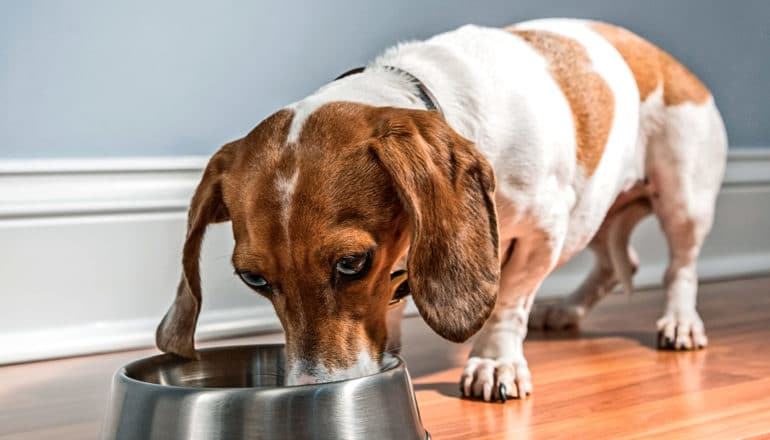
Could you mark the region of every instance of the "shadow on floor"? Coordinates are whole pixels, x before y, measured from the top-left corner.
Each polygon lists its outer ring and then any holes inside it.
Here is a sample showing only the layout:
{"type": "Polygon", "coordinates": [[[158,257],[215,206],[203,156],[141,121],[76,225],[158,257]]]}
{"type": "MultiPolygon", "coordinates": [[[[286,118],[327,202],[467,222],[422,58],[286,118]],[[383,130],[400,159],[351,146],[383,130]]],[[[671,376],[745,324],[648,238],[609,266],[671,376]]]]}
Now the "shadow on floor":
{"type": "Polygon", "coordinates": [[[442,395],[447,397],[460,398],[461,396],[459,388],[459,381],[457,382],[432,382],[416,384],[415,383],[413,387],[415,391],[435,391],[442,395]]]}
{"type": "Polygon", "coordinates": [[[652,349],[657,349],[658,334],[653,331],[610,331],[582,330],[573,329],[571,330],[550,331],[534,330],[530,330],[527,335],[525,346],[526,348],[526,341],[544,341],[585,340],[607,338],[620,338],[633,340],[645,347],[652,349]]]}

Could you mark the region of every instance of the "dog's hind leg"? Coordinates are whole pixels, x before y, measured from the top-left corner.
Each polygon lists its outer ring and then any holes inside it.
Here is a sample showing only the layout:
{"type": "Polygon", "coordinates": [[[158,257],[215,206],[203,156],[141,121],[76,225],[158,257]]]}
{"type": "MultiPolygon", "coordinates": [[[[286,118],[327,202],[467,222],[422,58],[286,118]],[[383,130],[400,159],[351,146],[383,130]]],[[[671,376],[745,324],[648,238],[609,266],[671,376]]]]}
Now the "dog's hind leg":
{"type": "Polygon", "coordinates": [[[625,205],[609,215],[589,246],[595,256],[595,264],[593,269],[579,287],[567,297],[559,301],[534,305],[529,320],[529,329],[559,330],[578,327],[581,321],[596,304],[620,285],[630,294],[632,289],[631,278],[636,271],[639,263],[635,252],[629,243],[631,234],[637,223],[651,212],[649,201],[645,198],[640,198],[625,205]]]}
{"type": "Polygon", "coordinates": [[[721,184],[725,162],[727,143],[721,118],[711,98],[706,103],[698,105],[688,103],[666,109],[666,130],[658,140],[650,145],[648,164],[650,180],[657,193],[653,200],[653,208],[667,240],[670,260],[664,278],[666,297],[663,315],[657,322],[660,348],[686,350],[700,348],[708,344],[703,323],[696,309],[696,300],[698,284],[696,262],[704,240],[712,225],[715,207],[715,200],[721,184]]]}
{"type": "Polygon", "coordinates": [[[598,301],[614,290],[619,283],[613,271],[606,243],[602,240],[596,240],[591,241],[590,247],[595,258],[595,263],[592,270],[576,290],[567,297],[553,302],[539,303],[534,304],[529,318],[528,327],[533,330],[561,330],[579,327],[582,320],[598,301]]]}

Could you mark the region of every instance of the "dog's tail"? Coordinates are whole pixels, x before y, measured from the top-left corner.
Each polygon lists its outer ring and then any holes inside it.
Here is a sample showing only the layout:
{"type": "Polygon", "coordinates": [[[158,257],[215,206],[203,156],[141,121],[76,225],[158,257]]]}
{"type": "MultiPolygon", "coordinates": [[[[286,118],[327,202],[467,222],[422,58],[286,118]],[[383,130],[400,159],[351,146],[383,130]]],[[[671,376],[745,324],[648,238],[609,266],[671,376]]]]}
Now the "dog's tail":
{"type": "Polygon", "coordinates": [[[609,258],[616,278],[620,283],[626,293],[630,295],[633,291],[632,278],[638,267],[639,263],[637,255],[629,243],[632,231],[639,221],[652,212],[652,208],[650,200],[646,198],[640,198],[626,205],[616,214],[613,222],[608,225],[607,238],[609,258]]]}

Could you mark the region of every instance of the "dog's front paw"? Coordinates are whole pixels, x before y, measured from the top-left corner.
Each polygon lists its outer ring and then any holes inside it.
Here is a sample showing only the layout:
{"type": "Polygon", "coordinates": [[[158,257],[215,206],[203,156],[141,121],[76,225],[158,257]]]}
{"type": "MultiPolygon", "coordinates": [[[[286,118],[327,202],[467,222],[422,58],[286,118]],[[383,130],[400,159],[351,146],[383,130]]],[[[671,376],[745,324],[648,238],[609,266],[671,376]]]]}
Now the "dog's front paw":
{"type": "Polygon", "coordinates": [[[579,327],[580,323],[587,312],[586,308],[580,305],[573,304],[563,301],[550,303],[534,304],[528,320],[528,328],[535,330],[563,330],[579,327]]]}
{"type": "Polygon", "coordinates": [[[691,350],[704,348],[708,343],[703,323],[697,312],[694,309],[685,311],[669,311],[657,321],[658,337],[658,347],[661,349],[676,350],[691,350]]]}
{"type": "Polygon", "coordinates": [[[478,398],[487,401],[499,400],[503,402],[510,398],[516,399],[525,398],[532,393],[531,377],[526,361],[512,362],[499,361],[493,359],[477,357],[470,357],[467,361],[460,382],[460,388],[464,398],[478,398]]]}

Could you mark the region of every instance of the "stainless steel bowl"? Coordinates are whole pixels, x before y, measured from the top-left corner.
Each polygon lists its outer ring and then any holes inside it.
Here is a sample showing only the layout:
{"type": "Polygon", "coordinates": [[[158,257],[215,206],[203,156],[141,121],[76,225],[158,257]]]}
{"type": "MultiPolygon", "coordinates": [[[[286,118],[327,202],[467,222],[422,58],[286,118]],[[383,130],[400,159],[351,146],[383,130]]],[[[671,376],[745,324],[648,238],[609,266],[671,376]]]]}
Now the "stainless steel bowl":
{"type": "Polygon", "coordinates": [[[364,377],[318,385],[284,386],[284,353],[282,345],[260,345],[256,346],[236,346],[201,350],[201,360],[192,361],[166,354],[135,361],[118,370],[113,379],[111,398],[102,433],[104,439],[132,440],[215,439],[429,439],[428,433],[423,429],[409,375],[402,359],[393,356],[379,373],[364,377]]]}

